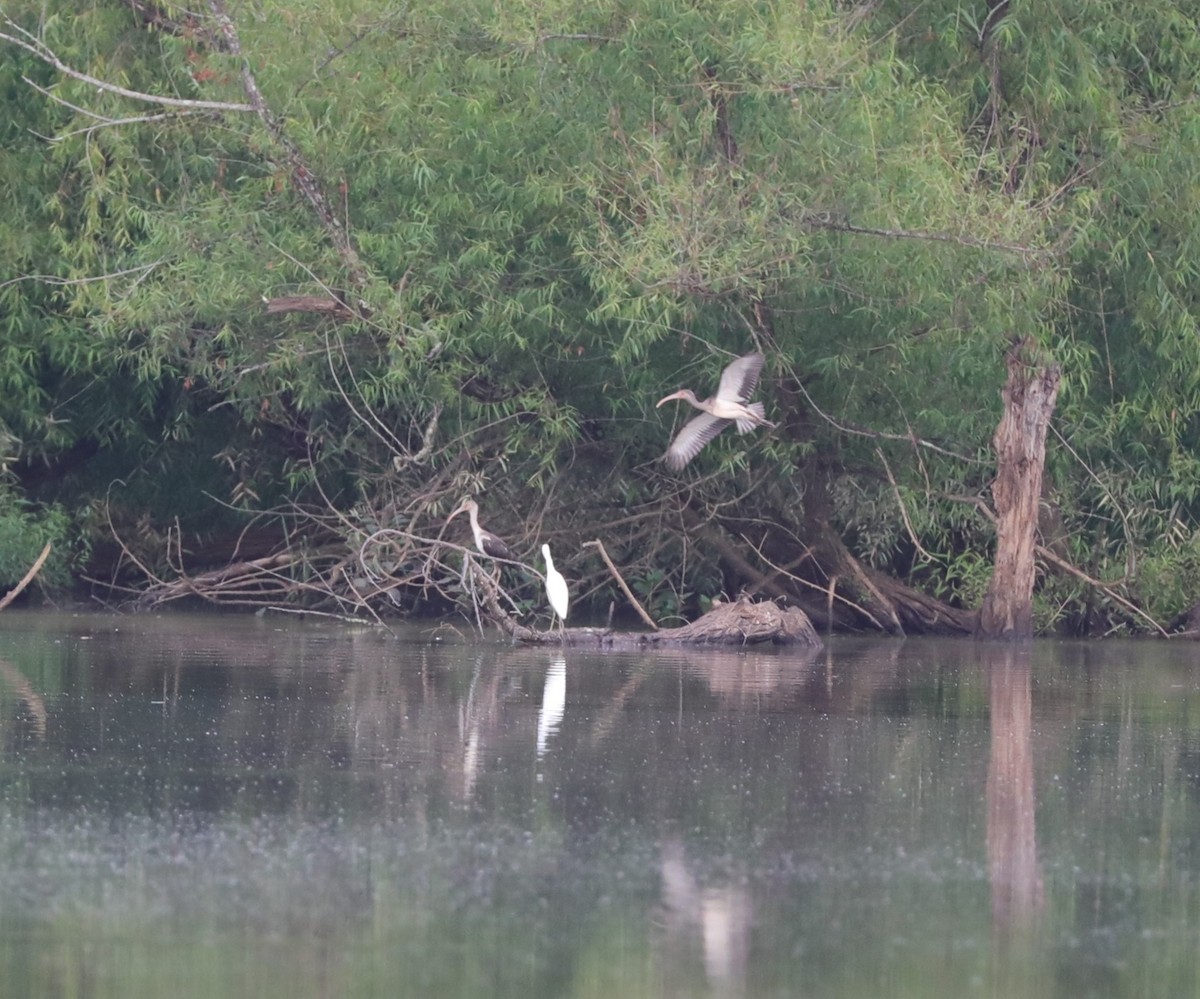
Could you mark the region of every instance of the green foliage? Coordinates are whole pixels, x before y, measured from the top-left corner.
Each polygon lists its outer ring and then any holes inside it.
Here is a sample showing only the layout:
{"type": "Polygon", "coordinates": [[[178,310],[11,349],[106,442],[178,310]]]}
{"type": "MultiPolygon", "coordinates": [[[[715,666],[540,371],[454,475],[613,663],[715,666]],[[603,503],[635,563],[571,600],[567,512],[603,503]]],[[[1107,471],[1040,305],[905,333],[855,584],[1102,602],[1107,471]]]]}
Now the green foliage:
{"type": "MultiPolygon", "coordinates": [[[[681,384],[710,387],[724,360],[756,343],[771,355],[763,394],[782,431],[714,442],[695,466],[726,473],[695,487],[704,504],[800,534],[809,481],[832,481],[833,522],[858,556],[967,604],[978,598],[992,536],[973,501],[986,496],[1004,348],[1014,335],[1034,335],[1066,370],[1049,474],[1079,564],[1118,571],[1177,522],[1194,525],[1200,506],[1200,375],[1196,163],[1200,131],[1194,98],[1200,51],[1189,5],[1162,0],[1119,9],[1102,0],[1008,7],[991,23],[957,0],[848,9],[844,4],[638,1],[615,8],[568,1],[384,6],[353,1],[264,4],[232,15],[246,63],[212,41],[207,22],[169,4],[151,26],[132,8],[74,0],[51,11],[23,0],[5,11],[72,67],[140,93],[244,104],[243,68],[248,66],[282,134],[253,113],[156,107],[66,76],[11,43],[0,60],[0,206],[0,316],[0,431],[20,469],[63,463],[42,493],[86,503],[121,478],[130,515],[222,501],[244,511],[316,496],[342,509],[387,508],[391,498],[517,481],[530,497],[548,497],[584,449],[614,474],[603,502],[630,508],[663,491],[645,464],[663,449],[669,420],[652,402],[681,384]],[[338,294],[354,314],[263,310],[263,301],[338,294]],[[300,156],[330,206],[323,220],[306,198],[293,156],[300,156]]],[[[708,590],[713,566],[700,557],[678,570],[641,565],[647,599],[708,590]]],[[[1075,599],[1047,592],[1047,621],[1075,599]]]]}
{"type": "Polygon", "coordinates": [[[45,590],[60,590],[69,585],[72,571],[82,562],[87,550],[80,548],[70,518],[62,508],[57,506],[39,507],[20,498],[9,485],[0,485],[0,557],[0,594],[17,584],[34,565],[46,544],[52,544],[51,552],[36,578],[36,585],[45,590]]]}
{"type": "Polygon", "coordinates": [[[888,5],[870,30],[896,44],[900,55],[960,98],[960,128],[980,143],[978,180],[1034,205],[1062,233],[1063,282],[1043,313],[1042,334],[1065,369],[1059,408],[1060,441],[1051,441],[1050,461],[1061,507],[1076,542],[1072,555],[1104,578],[1119,577],[1181,519],[1193,525],[1198,514],[1193,456],[1200,445],[1200,355],[1195,336],[1200,316],[1194,291],[1199,247],[1191,220],[1197,198],[1190,165],[1200,152],[1194,94],[1200,55],[1192,5],[1164,0],[1122,8],[1091,0],[1043,8],[1033,5],[1006,7],[1000,21],[984,25],[956,0],[921,5],[888,5]]]}
{"type": "Polygon", "coordinates": [[[666,622],[678,618],[689,597],[686,593],[679,594],[670,589],[670,581],[662,569],[658,568],[649,571],[630,581],[633,591],[649,614],[657,622],[666,622]]]}
{"type": "Polygon", "coordinates": [[[1200,536],[1195,531],[1181,532],[1175,536],[1164,537],[1148,548],[1140,560],[1133,590],[1139,604],[1158,620],[1169,621],[1177,615],[1185,613],[1197,604],[1200,593],[1200,536]]]}

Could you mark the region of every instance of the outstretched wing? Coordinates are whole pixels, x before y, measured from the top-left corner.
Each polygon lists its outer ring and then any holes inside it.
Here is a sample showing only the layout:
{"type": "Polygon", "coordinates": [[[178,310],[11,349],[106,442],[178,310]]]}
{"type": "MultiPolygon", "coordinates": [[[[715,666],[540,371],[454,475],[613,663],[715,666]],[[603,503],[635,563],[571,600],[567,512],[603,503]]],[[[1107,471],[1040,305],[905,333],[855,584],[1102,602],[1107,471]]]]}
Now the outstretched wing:
{"type": "Polygon", "coordinates": [[[681,470],[702,450],[705,445],[719,434],[731,421],[704,413],[690,420],[678,433],[666,452],[665,459],[667,466],[675,471],[681,470]]]}
{"type": "Polygon", "coordinates": [[[763,354],[755,352],[738,358],[727,366],[722,373],[716,395],[719,399],[740,402],[746,402],[753,393],[757,385],[765,359],[763,354]]]}

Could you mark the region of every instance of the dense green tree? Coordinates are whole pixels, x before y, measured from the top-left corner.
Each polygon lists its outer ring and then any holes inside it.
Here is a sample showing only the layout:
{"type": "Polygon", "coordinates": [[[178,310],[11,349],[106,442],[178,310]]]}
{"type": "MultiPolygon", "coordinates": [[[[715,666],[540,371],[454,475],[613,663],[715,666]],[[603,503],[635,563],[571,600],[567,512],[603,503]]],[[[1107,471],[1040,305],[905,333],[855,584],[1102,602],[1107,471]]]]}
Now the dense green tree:
{"type": "MultiPolygon", "coordinates": [[[[1191,296],[1195,43],[1186,5],[1161,1],[1119,14],[1092,0],[1061,8],[753,3],[447,4],[387,8],[347,1],[235,9],[76,0],[51,15],[32,3],[3,8],[6,206],[0,225],[3,423],[30,495],[84,504],[117,494],[116,522],[215,528],[234,508],[275,512],[335,564],[381,527],[427,536],[464,492],[480,494],[492,524],[529,551],[535,535],[573,544],[600,535],[659,614],[736,585],[820,598],[837,575],[846,623],[919,622],[925,610],[916,591],[880,589],[897,576],[961,606],[974,606],[986,581],[992,527],[983,515],[1007,344],[1030,336],[1065,367],[1060,438],[1052,437],[1045,541],[1062,559],[1121,582],[1160,617],[1196,599],[1194,586],[1177,586],[1166,601],[1135,584],[1192,558],[1197,365],[1191,296]],[[770,355],[763,393],[779,431],[717,441],[679,477],[653,463],[670,436],[672,414],[653,402],[682,383],[709,390],[726,360],[757,345],[770,355]]],[[[1065,610],[1081,622],[1090,594],[1047,580],[1043,625],[1065,610]]],[[[576,554],[563,567],[590,598],[607,589],[603,566],[576,554]]]]}
{"type": "MultiPolygon", "coordinates": [[[[907,5],[883,4],[871,28],[927,79],[962,95],[960,126],[981,148],[980,177],[1000,191],[1018,191],[1053,218],[1056,251],[1067,280],[1044,329],[1045,342],[1066,365],[1057,443],[1051,447],[1051,532],[1062,551],[1104,578],[1119,580],[1163,617],[1194,604],[1200,580],[1194,571],[1197,485],[1197,312],[1193,284],[1199,246],[1191,219],[1197,195],[1194,173],[1197,136],[1195,90],[1200,54],[1195,3],[1155,2],[1128,7],[1087,1],[1049,8],[999,3],[975,8],[947,1],[912,9],[907,5]]],[[[1076,613],[1081,606],[1059,587],[1047,590],[1049,601],[1076,613]]]]}

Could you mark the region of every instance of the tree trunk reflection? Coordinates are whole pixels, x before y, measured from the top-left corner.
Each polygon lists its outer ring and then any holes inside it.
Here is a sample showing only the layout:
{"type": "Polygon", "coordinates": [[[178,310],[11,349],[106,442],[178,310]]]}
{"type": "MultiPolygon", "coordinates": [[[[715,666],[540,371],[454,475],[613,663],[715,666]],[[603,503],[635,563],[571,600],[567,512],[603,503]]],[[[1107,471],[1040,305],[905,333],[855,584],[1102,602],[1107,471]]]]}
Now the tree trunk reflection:
{"type": "Polygon", "coordinates": [[[1030,923],[1043,906],[1043,878],[1037,854],[1035,822],[1035,798],[1031,736],[1031,683],[1028,648],[982,646],[980,650],[989,674],[989,699],[991,719],[991,740],[986,792],[987,814],[987,848],[992,901],[993,925],[998,934],[1030,923]]]}

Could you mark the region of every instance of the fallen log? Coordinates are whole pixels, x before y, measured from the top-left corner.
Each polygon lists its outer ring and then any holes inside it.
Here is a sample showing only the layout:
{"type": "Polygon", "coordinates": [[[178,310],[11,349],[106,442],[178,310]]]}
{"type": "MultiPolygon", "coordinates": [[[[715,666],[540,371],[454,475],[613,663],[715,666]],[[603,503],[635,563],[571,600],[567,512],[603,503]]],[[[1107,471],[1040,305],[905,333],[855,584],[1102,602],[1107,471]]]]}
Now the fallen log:
{"type": "Polygon", "coordinates": [[[824,646],[808,616],[799,608],[781,607],[773,602],[740,599],[732,603],[720,604],[695,621],[679,627],[647,632],[618,632],[608,628],[569,628],[560,633],[554,630],[543,632],[524,629],[527,634],[513,637],[530,644],[562,644],[566,646],[593,646],[607,648],[640,648],[693,645],[721,645],[740,646],[769,643],[777,645],[799,646],[816,651],[824,646]]]}
{"type": "Polygon", "coordinates": [[[695,621],[679,627],[647,632],[618,632],[608,628],[583,627],[541,631],[522,625],[505,610],[501,603],[497,585],[482,569],[473,565],[475,580],[484,596],[484,604],[491,620],[514,640],[522,643],[633,649],[637,648],[688,645],[746,645],[767,643],[799,646],[815,651],[823,648],[823,644],[807,615],[798,607],[782,607],[771,601],[753,601],[743,598],[731,603],[719,604],[695,621]]]}

